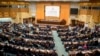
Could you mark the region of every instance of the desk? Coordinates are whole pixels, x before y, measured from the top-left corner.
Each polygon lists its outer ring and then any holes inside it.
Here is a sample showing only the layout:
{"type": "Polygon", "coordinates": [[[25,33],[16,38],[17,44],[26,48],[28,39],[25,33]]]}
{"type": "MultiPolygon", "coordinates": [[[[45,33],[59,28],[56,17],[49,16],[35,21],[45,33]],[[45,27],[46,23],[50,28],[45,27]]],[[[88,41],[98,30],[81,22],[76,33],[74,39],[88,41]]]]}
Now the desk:
{"type": "Polygon", "coordinates": [[[37,20],[37,23],[49,24],[60,24],[60,21],[54,20],[37,20]]]}
{"type": "Polygon", "coordinates": [[[49,24],[54,24],[61,25],[65,25],[67,23],[57,20],[37,20],[37,23],[49,24]]]}

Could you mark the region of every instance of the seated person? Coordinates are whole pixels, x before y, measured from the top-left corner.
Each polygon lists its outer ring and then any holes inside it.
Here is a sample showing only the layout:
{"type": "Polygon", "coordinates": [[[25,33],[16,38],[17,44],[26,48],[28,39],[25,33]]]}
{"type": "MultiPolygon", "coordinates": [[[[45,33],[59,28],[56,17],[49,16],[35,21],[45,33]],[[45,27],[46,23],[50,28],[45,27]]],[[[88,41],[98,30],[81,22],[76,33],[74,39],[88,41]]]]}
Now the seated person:
{"type": "Polygon", "coordinates": [[[84,56],[84,54],[80,51],[75,55],[78,56],[84,56]]]}
{"type": "Polygon", "coordinates": [[[94,51],[94,56],[100,56],[100,52],[97,50],[94,51]]]}

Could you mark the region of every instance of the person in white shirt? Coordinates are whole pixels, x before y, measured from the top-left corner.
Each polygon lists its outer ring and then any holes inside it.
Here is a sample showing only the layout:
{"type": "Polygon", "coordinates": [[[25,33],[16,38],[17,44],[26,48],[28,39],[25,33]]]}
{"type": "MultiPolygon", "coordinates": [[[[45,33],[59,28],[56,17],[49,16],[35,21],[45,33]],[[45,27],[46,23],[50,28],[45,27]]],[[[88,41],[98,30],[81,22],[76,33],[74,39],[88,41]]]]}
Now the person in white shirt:
{"type": "Polygon", "coordinates": [[[84,27],[88,27],[88,23],[86,23],[85,22],[84,27]]]}

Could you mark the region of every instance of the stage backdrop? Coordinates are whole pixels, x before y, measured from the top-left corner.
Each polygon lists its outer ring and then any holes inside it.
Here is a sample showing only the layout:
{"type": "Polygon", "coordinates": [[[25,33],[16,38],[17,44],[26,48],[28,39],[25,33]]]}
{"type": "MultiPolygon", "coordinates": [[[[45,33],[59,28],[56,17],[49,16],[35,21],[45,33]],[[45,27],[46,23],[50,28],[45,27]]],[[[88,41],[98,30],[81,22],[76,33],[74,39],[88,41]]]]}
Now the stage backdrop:
{"type": "MultiPolygon", "coordinates": [[[[70,24],[70,19],[69,19],[69,16],[70,16],[70,3],[54,2],[53,4],[52,2],[39,2],[39,3],[36,3],[36,20],[44,20],[45,18],[46,20],[52,20],[53,19],[53,20],[58,20],[60,21],[64,19],[66,21],[66,25],[69,25],[70,24]],[[56,8],[52,11],[53,13],[50,13],[50,9],[49,12],[50,14],[48,14],[48,11],[46,12],[45,9],[49,6],[49,8],[56,8]],[[55,9],[57,9],[58,11],[56,11],[56,13],[53,12],[53,11],[55,11],[55,9]],[[53,14],[56,14],[56,15],[53,15],[53,14]],[[51,16],[53,16],[53,18],[51,16]],[[58,12],[58,11],[60,11],[58,12]],[[52,14],[52,15],[51,15],[52,14]],[[58,15],[59,15],[59,16],[58,15]],[[55,16],[55,17],[54,17],[55,16]]],[[[47,9],[48,10],[48,9],[47,9]]]]}

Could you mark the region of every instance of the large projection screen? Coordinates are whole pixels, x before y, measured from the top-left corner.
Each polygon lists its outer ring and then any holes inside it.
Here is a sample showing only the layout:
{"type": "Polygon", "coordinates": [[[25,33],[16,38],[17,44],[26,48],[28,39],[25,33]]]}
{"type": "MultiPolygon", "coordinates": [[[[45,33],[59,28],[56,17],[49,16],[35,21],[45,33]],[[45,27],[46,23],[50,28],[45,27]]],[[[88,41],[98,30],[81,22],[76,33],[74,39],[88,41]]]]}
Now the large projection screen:
{"type": "Polygon", "coordinates": [[[60,14],[60,6],[45,6],[45,17],[48,18],[53,18],[51,19],[56,18],[54,19],[59,18],[60,14]]]}

